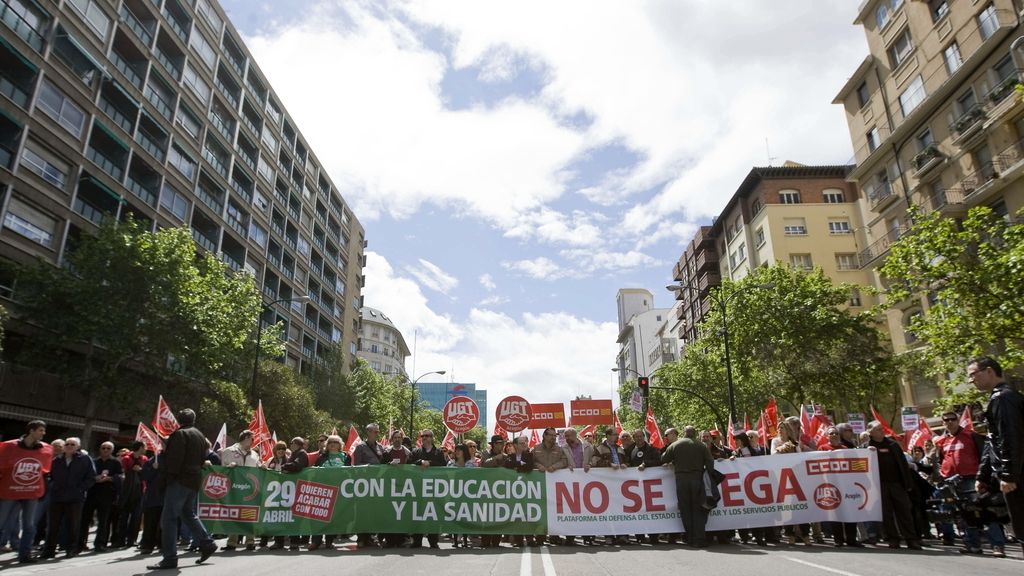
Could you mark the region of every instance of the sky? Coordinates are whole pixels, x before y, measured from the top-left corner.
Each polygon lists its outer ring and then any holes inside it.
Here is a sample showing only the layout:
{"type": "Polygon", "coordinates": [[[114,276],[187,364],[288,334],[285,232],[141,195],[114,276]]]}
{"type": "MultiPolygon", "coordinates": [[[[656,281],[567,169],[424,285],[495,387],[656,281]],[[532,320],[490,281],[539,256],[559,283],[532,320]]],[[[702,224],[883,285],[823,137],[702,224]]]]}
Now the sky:
{"type": "Polygon", "coordinates": [[[304,136],[365,228],[368,242],[364,304],[385,311],[417,353],[406,364],[412,377],[439,369],[449,373],[422,381],[474,382],[489,391],[489,405],[512,393],[534,402],[567,401],[580,394],[606,399],[614,392],[617,325],[615,299],[618,288],[650,289],[657,307],[671,307],[672,268],[696,229],[717,215],[753,166],[778,165],[787,160],[810,164],[844,164],[853,156],[843,110],[830,102],[868,52],[862,29],[853,25],[857,3],[847,0],[718,0],[487,2],[476,0],[221,0],[223,7],[304,136]]]}

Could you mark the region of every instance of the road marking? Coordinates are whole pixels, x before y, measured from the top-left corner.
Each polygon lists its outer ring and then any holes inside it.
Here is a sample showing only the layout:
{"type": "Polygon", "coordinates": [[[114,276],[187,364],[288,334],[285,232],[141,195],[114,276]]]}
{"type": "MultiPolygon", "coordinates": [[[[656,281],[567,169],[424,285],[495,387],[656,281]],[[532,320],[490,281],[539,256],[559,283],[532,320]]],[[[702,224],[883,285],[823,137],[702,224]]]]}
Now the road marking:
{"type": "Polygon", "coordinates": [[[545,576],[556,576],[555,568],[554,567],[553,562],[546,547],[541,549],[541,555],[542,563],[544,570],[545,576]]]}
{"type": "Polygon", "coordinates": [[[528,546],[524,546],[521,561],[520,576],[532,576],[532,564],[531,553],[528,546]]]}
{"type": "Polygon", "coordinates": [[[787,556],[782,557],[793,562],[843,576],[861,576],[857,574],[837,569],[810,562],[787,556]]]}

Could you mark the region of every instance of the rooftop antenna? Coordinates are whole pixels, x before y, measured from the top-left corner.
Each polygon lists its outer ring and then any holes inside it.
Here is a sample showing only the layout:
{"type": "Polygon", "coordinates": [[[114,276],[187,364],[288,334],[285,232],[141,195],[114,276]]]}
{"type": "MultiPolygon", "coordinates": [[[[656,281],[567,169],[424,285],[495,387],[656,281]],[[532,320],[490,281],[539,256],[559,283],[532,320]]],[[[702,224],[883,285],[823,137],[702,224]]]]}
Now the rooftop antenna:
{"type": "Polygon", "coordinates": [[[769,167],[773,166],[773,162],[778,158],[772,156],[770,150],[769,141],[767,137],[765,139],[767,157],[768,159],[768,165],[769,167]]]}

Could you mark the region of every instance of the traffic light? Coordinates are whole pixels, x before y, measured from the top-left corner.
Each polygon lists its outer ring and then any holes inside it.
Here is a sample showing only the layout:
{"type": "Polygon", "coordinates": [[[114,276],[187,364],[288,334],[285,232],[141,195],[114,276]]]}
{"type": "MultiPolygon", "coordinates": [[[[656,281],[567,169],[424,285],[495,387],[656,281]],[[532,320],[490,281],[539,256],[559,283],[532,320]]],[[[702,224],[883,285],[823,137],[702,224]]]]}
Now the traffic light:
{"type": "Polygon", "coordinates": [[[649,394],[649,378],[641,375],[638,379],[638,387],[644,397],[647,397],[649,394]]]}

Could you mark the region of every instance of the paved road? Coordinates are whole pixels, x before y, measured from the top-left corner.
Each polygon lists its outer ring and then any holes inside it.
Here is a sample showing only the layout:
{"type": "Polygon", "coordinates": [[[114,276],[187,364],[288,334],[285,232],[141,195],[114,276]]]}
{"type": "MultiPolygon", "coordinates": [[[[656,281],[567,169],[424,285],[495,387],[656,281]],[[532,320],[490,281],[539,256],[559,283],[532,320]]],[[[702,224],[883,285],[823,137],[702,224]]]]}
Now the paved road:
{"type": "MultiPolygon", "coordinates": [[[[351,544],[337,550],[310,552],[269,551],[218,553],[202,566],[194,565],[195,554],[182,555],[178,572],[187,576],[313,576],[322,574],[362,576],[366,574],[452,576],[636,576],[641,571],[644,576],[685,573],[730,574],[784,574],[788,576],[825,576],[832,574],[843,576],[938,576],[949,574],[1021,575],[1024,569],[1019,545],[1011,547],[1009,560],[990,557],[964,557],[951,548],[927,547],[925,551],[917,552],[870,548],[861,550],[837,550],[829,546],[791,547],[785,546],[762,548],[737,544],[697,550],[676,546],[572,547],[547,547],[519,549],[504,547],[499,550],[455,549],[444,543],[440,550],[358,551],[351,544]]],[[[98,555],[87,553],[74,559],[43,562],[29,566],[13,565],[14,554],[4,554],[0,559],[4,575],[102,576],[148,574],[145,566],[158,560],[157,556],[141,557],[126,550],[98,555]]],[[[158,574],[177,574],[173,571],[162,571],[158,574]]]]}

